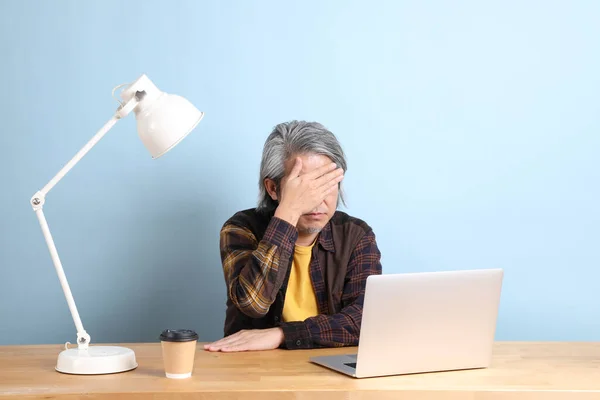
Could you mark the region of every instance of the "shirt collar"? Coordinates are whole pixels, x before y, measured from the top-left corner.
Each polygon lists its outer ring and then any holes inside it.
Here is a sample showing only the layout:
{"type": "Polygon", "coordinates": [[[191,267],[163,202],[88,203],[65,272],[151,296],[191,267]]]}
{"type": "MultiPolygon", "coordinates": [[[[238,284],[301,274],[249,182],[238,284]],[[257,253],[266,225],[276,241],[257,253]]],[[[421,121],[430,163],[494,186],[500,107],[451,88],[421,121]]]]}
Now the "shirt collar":
{"type": "Polygon", "coordinates": [[[320,244],[326,251],[334,253],[335,251],[333,239],[332,235],[331,222],[330,220],[325,226],[320,233],[319,238],[318,240],[320,244]]]}

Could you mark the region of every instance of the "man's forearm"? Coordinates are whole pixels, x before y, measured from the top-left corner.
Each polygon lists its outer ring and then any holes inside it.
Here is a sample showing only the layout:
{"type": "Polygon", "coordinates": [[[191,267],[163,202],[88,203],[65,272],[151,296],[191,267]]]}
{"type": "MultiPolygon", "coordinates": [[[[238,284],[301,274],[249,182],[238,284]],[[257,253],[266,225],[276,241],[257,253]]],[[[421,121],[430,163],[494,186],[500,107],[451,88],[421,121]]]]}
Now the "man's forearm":
{"type": "Polygon", "coordinates": [[[325,347],[336,347],[357,345],[359,340],[362,309],[362,305],[354,304],[347,307],[338,313],[331,315],[327,315],[321,314],[303,321],[299,321],[284,323],[280,325],[283,330],[284,338],[283,346],[288,349],[305,349],[325,347]]]}
{"type": "Polygon", "coordinates": [[[253,318],[259,318],[265,315],[274,301],[287,273],[287,266],[291,257],[297,236],[297,230],[287,222],[278,218],[272,218],[262,240],[257,244],[253,234],[247,229],[234,226],[223,227],[221,243],[223,266],[227,283],[229,297],[241,312],[253,318]],[[248,250],[239,250],[244,248],[248,250]]]}

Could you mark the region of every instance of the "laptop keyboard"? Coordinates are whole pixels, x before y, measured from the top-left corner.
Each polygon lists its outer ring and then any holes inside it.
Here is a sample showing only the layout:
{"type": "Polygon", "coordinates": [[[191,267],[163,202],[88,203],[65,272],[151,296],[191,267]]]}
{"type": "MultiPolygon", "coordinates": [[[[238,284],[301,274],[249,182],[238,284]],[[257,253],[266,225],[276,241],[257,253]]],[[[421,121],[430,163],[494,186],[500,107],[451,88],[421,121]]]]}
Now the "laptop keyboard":
{"type": "Polygon", "coordinates": [[[356,363],[344,363],[344,365],[345,365],[352,368],[356,369],[356,363]]]}

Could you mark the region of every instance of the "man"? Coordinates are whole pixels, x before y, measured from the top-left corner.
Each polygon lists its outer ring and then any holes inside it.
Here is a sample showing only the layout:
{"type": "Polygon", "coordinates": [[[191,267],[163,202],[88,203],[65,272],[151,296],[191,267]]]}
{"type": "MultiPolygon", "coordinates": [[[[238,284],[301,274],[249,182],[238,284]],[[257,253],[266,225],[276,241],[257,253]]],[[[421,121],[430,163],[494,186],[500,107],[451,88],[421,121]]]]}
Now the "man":
{"type": "Polygon", "coordinates": [[[335,136],[321,124],[293,121],[277,125],[265,142],[261,163],[259,184],[260,200],[257,208],[238,212],[225,223],[220,234],[220,250],[227,291],[227,308],[223,339],[204,346],[206,350],[228,352],[284,348],[291,349],[358,345],[366,280],[369,275],[381,273],[380,255],[373,231],[365,222],[337,210],[339,200],[343,200],[340,185],[347,167],[344,153],[335,136]]]}

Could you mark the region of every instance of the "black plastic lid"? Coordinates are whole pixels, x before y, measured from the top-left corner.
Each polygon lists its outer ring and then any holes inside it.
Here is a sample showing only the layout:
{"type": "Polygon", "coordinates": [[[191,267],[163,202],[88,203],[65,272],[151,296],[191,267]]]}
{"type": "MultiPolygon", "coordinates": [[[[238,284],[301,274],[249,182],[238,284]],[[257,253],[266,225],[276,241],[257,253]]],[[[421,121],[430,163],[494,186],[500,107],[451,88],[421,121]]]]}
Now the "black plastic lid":
{"type": "Polygon", "coordinates": [[[162,332],[160,336],[160,341],[173,342],[186,342],[191,341],[198,340],[198,335],[194,330],[178,329],[173,330],[171,329],[167,329],[162,332]]]}

